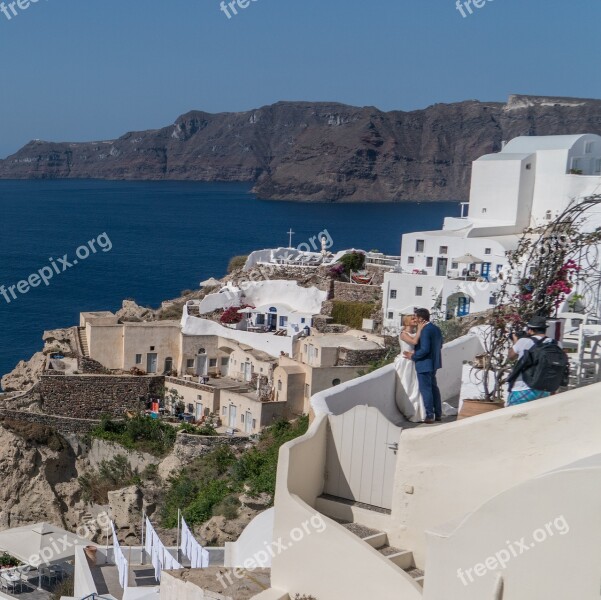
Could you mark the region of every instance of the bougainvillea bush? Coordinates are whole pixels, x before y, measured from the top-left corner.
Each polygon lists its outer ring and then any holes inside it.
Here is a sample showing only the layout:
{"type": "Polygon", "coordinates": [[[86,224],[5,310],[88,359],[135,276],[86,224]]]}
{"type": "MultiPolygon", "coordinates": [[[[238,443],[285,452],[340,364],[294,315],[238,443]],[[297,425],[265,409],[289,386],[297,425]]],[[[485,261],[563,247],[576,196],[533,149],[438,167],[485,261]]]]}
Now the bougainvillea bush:
{"type": "Polygon", "coordinates": [[[590,286],[591,280],[597,278],[601,283],[601,276],[598,270],[582,267],[585,257],[593,254],[596,264],[601,240],[601,227],[593,230],[583,228],[589,210],[601,204],[601,194],[570,204],[565,211],[545,227],[531,228],[525,231],[515,250],[508,253],[508,274],[496,296],[496,305],[492,312],[489,323],[490,327],[484,339],[486,357],[483,379],[486,400],[501,400],[503,388],[511,367],[508,358],[511,331],[522,330],[533,316],[553,317],[578,286],[590,286]]]}
{"type": "Polygon", "coordinates": [[[240,306],[232,307],[226,309],[220,318],[220,322],[225,325],[231,325],[240,323],[242,321],[244,314],[239,312],[239,311],[245,308],[255,308],[248,305],[244,305],[240,306]]]}

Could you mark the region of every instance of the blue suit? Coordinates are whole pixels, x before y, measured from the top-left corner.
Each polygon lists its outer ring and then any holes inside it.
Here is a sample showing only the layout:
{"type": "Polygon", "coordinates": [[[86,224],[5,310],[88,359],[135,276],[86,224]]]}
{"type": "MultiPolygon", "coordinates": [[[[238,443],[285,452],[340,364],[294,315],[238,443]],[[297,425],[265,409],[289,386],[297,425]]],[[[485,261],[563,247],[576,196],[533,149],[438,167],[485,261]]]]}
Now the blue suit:
{"type": "Polygon", "coordinates": [[[419,341],[415,347],[415,352],[412,358],[415,363],[419,387],[424,403],[426,411],[426,417],[430,419],[442,417],[441,395],[436,380],[436,371],[442,367],[442,361],[441,352],[443,344],[443,339],[441,330],[432,323],[428,323],[422,330],[419,341]]]}

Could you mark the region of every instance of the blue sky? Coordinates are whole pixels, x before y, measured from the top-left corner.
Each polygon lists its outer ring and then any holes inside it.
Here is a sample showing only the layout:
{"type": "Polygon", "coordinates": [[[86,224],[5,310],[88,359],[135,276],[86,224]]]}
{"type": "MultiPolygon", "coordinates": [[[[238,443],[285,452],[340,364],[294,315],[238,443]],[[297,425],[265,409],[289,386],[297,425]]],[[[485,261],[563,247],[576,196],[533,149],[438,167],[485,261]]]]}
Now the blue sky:
{"type": "Polygon", "coordinates": [[[212,112],[244,110],[282,100],[325,100],[406,110],[467,99],[505,100],[510,93],[591,97],[601,98],[597,45],[601,8],[600,0],[579,0],[577,4],[544,0],[486,0],[484,6],[463,19],[452,0],[256,0],[229,21],[219,8],[220,0],[40,0],[9,20],[0,12],[0,158],[10,154],[32,138],[67,141],[114,138],[129,130],[156,128],[172,123],[178,115],[195,108],[212,112]]]}

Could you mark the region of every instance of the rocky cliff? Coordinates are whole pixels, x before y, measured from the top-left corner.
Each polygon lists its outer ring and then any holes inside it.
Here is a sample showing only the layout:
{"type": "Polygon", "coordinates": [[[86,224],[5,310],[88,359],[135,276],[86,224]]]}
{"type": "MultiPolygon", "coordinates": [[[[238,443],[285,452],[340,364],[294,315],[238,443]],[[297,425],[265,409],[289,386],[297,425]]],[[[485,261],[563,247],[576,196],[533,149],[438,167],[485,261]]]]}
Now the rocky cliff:
{"type": "Polygon", "coordinates": [[[179,117],[173,125],[157,130],[128,133],[116,140],[84,143],[55,143],[34,140],[0,163],[0,178],[92,178],[126,180],[162,180],[237,181],[253,183],[255,192],[262,198],[313,201],[338,201],[467,200],[471,162],[482,154],[500,150],[503,141],[521,135],[601,133],[601,100],[521,96],[511,96],[507,103],[468,101],[451,104],[437,104],[422,110],[383,112],[373,107],[358,108],[335,103],[282,102],[247,112],[212,114],[194,111],[179,117]]]}

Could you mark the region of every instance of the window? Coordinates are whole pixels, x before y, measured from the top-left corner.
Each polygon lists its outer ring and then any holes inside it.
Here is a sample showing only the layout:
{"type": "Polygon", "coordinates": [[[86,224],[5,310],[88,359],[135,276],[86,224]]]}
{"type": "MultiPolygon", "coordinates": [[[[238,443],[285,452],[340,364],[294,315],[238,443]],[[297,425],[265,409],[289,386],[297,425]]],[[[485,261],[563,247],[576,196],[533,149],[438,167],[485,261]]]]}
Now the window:
{"type": "Polygon", "coordinates": [[[423,240],[416,240],[416,252],[420,253],[424,251],[425,241],[423,240]]]}
{"type": "Polygon", "coordinates": [[[451,268],[453,269],[457,269],[459,268],[459,264],[456,262],[452,262],[451,264],[451,268]]]}
{"type": "Polygon", "coordinates": [[[142,354],[136,354],[135,357],[135,363],[137,364],[141,364],[142,362],[142,354]]]}
{"type": "Polygon", "coordinates": [[[427,257],[426,262],[426,267],[432,267],[433,265],[433,257],[427,257]]]}
{"type": "Polygon", "coordinates": [[[483,214],[487,213],[487,208],[482,208],[482,212],[483,214]]]}
{"type": "Polygon", "coordinates": [[[253,419],[252,422],[252,428],[255,429],[256,427],[256,419],[253,419]]]}
{"type": "Polygon", "coordinates": [[[279,319],[279,326],[282,327],[286,327],[288,322],[288,317],[286,316],[280,316],[279,319]]]}
{"type": "Polygon", "coordinates": [[[229,357],[221,357],[221,366],[227,366],[229,362],[229,357]]]}
{"type": "Polygon", "coordinates": [[[225,415],[227,414],[227,406],[223,406],[222,409],[222,414],[225,415]]]}
{"type": "Polygon", "coordinates": [[[501,264],[497,264],[496,267],[496,271],[497,273],[501,272],[501,271],[503,267],[503,265],[501,264]]]}
{"type": "Polygon", "coordinates": [[[390,289],[390,298],[392,299],[396,299],[397,297],[397,290],[390,289]]]}
{"type": "Polygon", "coordinates": [[[418,286],[415,290],[415,295],[418,296],[422,296],[423,292],[423,287],[418,286]]]}
{"type": "Polygon", "coordinates": [[[485,255],[490,255],[492,251],[491,252],[491,248],[485,248],[485,252],[484,250],[485,255]]]}
{"type": "Polygon", "coordinates": [[[391,319],[395,318],[394,317],[394,313],[392,312],[388,312],[388,317],[386,318],[391,319]]]}
{"type": "Polygon", "coordinates": [[[151,352],[155,350],[155,346],[150,346],[150,350],[151,352]]]}
{"type": "Polygon", "coordinates": [[[448,247],[446,246],[440,246],[439,250],[439,254],[444,255],[446,255],[448,252],[448,247]]]}
{"type": "Polygon", "coordinates": [[[209,359],[209,367],[216,367],[217,365],[217,359],[215,358],[211,359],[209,359]]]}
{"type": "Polygon", "coordinates": [[[206,350],[204,348],[200,348],[198,351],[198,354],[206,354],[206,350]]]}
{"type": "Polygon", "coordinates": [[[278,379],[277,386],[278,391],[281,391],[282,389],[282,382],[283,381],[279,380],[278,379]]]}
{"type": "Polygon", "coordinates": [[[301,318],[300,320],[301,324],[303,324],[307,321],[306,320],[305,318],[301,318]]]}
{"type": "Polygon", "coordinates": [[[552,220],[552,212],[551,210],[547,210],[545,214],[545,220],[550,221],[552,220]]]}
{"type": "Polygon", "coordinates": [[[497,301],[496,298],[496,294],[491,294],[489,298],[489,305],[496,305],[497,301]]]}
{"type": "Polygon", "coordinates": [[[193,368],[194,366],[194,359],[187,359],[186,362],[186,368],[193,368]]]}
{"type": "Polygon", "coordinates": [[[590,141],[585,143],[585,153],[588,154],[592,153],[594,145],[594,142],[590,141]]]}
{"type": "Polygon", "coordinates": [[[601,174],[601,159],[597,159],[595,162],[595,173],[599,174],[600,172],[601,174]]]}
{"type": "Polygon", "coordinates": [[[305,384],[305,397],[308,398],[310,397],[310,386],[309,384],[305,384]]]}
{"type": "Polygon", "coordinates": [[[411,257],[408,257],[408,264],[414,264],[415,262],[415,258],[413,256],[409,256],[411,257]]]}
{"type": "Polygon", "coordinates": [[[336,378],[332,380],[332,386],[336,386],[340,384],[341,382],[341,380],[337,378],[336,378]]]}

